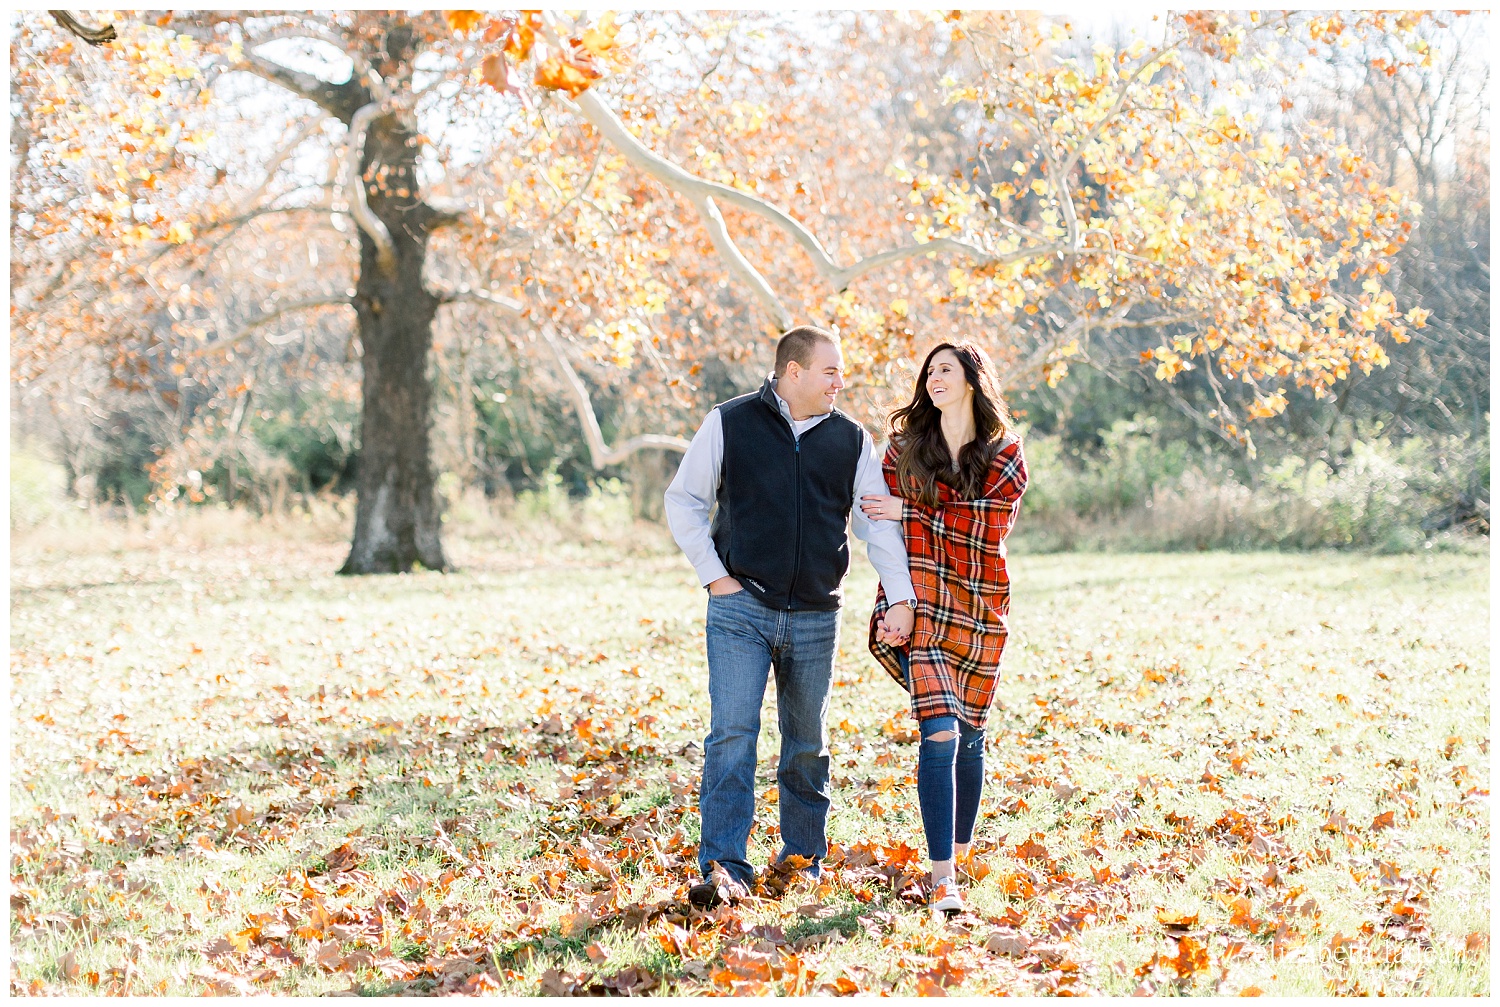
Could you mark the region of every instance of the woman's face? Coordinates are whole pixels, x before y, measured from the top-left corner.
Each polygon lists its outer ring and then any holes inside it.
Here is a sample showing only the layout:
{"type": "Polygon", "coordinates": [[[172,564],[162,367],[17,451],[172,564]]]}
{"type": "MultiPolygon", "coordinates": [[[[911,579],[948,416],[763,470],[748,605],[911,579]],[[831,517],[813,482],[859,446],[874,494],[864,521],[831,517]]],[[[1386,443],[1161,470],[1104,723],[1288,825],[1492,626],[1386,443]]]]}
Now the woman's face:
{"type": "Polygon", "coordinates": [[[973,390],[967,380],[959,359],[953,351],[945,349],[933,356],[929,363],[926,378],[926,389],[935,405],[941,410],[972,403],[973,390]]]}

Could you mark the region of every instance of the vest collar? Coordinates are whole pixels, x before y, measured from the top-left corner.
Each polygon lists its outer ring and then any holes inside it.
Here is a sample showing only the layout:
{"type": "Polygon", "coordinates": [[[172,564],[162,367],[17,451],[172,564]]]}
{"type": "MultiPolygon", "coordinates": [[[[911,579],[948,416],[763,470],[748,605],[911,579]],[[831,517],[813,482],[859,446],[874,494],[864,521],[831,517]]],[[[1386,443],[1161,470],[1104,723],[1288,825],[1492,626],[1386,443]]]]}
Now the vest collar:
{"type": "Polygon", "coordinates": [[[759,398],[774,412],[780,414],[779,397],[775,391],[776,377],[772,374],[766,377],[759,394],[759,398]]]}

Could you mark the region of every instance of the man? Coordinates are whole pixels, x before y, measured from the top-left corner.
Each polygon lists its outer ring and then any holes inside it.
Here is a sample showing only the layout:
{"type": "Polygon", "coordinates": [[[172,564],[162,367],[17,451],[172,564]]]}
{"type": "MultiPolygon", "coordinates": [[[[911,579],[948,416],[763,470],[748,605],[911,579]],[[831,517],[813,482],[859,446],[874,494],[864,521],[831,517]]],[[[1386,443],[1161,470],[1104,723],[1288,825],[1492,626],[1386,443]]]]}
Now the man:
{"type": "Polygon", "coordinates": [[[755,873],[745,856],[754,812],[757,739],[768,671],[775,669],[781,748],[777,775],[781,841],[778,861],[794,855],[807,858],[815,878],[826,853],[829,763],[826,727],[848,549],[847,526],[864,541],[892,606],[877,631],[882,642],[899,645],[912,633],[915,601],[899,522],[871,522],[854,503],[857,496],[888,494],[873,440],[860,425],[832,407],[843,382],[843,360],[837,338],[823,329],[807,326],[791,329],[777,342],[775,370],[760,390],[716,406],[701,425],[664,497],[670,530],[709,592],[706,634],[711,714],[700,794],[701,836],[698,861],[704,880],[689,891],[692,903],[706,908],[747,895],[755,873]]]}

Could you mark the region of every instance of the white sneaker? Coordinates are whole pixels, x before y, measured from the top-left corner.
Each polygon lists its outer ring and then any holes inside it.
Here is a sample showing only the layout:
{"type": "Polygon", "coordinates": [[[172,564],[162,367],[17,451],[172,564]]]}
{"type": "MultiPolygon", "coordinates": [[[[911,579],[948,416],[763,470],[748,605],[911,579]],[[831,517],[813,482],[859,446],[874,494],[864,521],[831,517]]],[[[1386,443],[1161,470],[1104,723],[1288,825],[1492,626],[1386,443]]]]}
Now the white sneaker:
{"type": "Polygon", "coordinates": [[[929,902],[932,912],[954,913],[963,911],[964,905],[959,888],[954,878],[950,877],[945,877],[937,880],[933,885],[929,893],[929,902]]]}

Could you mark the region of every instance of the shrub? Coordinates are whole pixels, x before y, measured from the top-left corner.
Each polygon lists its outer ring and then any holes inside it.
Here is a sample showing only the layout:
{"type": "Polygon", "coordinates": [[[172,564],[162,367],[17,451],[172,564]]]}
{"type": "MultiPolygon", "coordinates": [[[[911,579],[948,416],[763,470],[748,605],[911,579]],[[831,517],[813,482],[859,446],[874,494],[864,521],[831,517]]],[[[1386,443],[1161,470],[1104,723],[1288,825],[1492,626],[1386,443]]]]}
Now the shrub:
{"type": "Polygon", "coordinates": [[[1016,532],[1017,545],[1039,551],[1090,549],[1182,550],[1187,549],[1354,549],[1384,553],[1408,552],[1426,547],[1461,547],[1466,538],[1488,534],[1488,439],[1411,437],[1397,444],[1379,432],[1353,443],[1347,457],[1330,463],[1289,453],[1261,464],[1253,484],[1241,478],[1225,458],[1206,452],[1198,456],[1181,441],[1161,443],[1150,419],[1113,423],[1096,452],[1068,451],[1055,436],[1028,437],[1027,456],[1032,477],[1016,532]]]}

